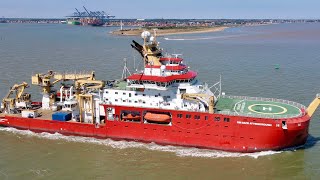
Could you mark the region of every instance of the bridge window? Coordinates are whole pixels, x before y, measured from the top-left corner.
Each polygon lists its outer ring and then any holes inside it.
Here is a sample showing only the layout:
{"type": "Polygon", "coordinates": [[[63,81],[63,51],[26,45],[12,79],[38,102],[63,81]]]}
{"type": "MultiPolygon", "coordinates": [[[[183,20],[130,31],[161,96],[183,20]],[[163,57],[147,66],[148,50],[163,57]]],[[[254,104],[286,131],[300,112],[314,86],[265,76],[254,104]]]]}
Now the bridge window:
{"type": "Polygon", "coordinates": [[[205,120],[208,120],[208,116],[205,116],[205,120]]]}
{"type": "Polygon", "coordinates": [[[186,118],[190,119],[191,117],[192,116],[188,114],[187,113],[186,118]]]}
{"type": "Polygon", "coordinates": [[[118,94],[118,92],[115,92],[115,94],[118,94]]]}
{"type": "Polygon", "coordinates": [[[118,99],[115,99],[116,102],[118,102],[118,99]]]}
{"type": "Polygon", "coordinates": [[[215,116],[214,121],[220,121],[220,117],[216,117],[215,116]]]}
{"type": "Polygon", "coordinates": [[[184,116],[181,114],[177,114],[178,119],[179,118],[182,118],[184,116]]]}
{"type": "Polygon", "coordinates": [[[200,120],[200,116],[199,115],[195,115],[194,118],[194,119],[199,120],[200,120]]]}

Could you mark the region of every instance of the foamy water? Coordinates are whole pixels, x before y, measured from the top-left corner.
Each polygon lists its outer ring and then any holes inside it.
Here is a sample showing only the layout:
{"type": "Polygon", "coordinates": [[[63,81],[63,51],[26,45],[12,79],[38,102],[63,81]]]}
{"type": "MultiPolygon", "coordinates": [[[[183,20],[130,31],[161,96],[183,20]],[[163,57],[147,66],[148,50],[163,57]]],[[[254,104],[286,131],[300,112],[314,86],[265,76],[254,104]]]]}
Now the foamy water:
{"type": "Polygon", "coordinates": [[[153,143],[144,143],[129,141],[117,141],[110,139],[98,139],[89,137],[71,136],[66,136],[59,133],[55,133],[53,134],[45,132],[41,133],[36,133],[29,130],[20,130],[9,127],[4,128],[0,128],[0,132],[8,132],[14,134],[20,135],[29,136],[40,138],[54,140],[60,140],[70,142],[90,143],[119,149],[134,148],[142,148],[154,151],[158,151],[169,152],[173,153],[180,157],[194,157],[213,158],[236,157],[247,157],[258,158],[262,156],[267,156],[281,153],[284,151],[266,151],[251,153],[240,153],[228,152],[213,150],[193,148],[177,146],[169,146],[171,145],[166,146],[160,145],[153,143]]]}

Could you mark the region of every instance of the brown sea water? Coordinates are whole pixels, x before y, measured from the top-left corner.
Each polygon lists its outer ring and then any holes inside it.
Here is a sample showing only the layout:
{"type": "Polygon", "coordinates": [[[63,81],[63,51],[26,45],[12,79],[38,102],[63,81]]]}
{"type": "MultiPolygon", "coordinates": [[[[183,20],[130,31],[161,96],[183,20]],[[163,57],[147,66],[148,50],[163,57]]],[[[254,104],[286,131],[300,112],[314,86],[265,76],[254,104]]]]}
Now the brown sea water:
{"type": "MultiPolygon", "coordinates": [[[[153,143],[146,144],[134,142],[106,140],[90,138],[64,136],[59,134],[36,133],[8,128],[0,128],[0,179],[187,179],[318,179],[320,175],[320,148],[319,144],[320,134],[319,127],[320,113],[316,112],[310,126],[310,136],[305,146],[277,152],[270,151],[249,154],[233,153],[202,149],[157,145],[153,143]]],[[[158,38],[161,46],[171,53],[182,53],[185,60],[191,68],[199,72],[199,79],[210,84],[216,83],[221,73],[223,82],[223,90],[226,94],[237,95],[271,97],[291,100],[307,105],[311,102],[316,93],[320,93],[320,85],[319,81],[320,73],[320,24],[306,24],[285,24],[265,26],[230,28],[223,32],[199,34],[175,35],[158,38]],[[279,65],[280,69],[274,69],[279,65]]],[[[131,49],[130,45],[132,38],[140,42],[140,37],[125,37],[113,36],[107,33],[116,28],[99,28],[61,25],[33,24],[0,24],[0,98],[4,96],[10,86],[23,81],[30,83],[30,76],[34,73],[45,72],[50,69],[61,72],[70,71],[84,71],[95,70],[98,79],[112,79],[120,77],[123,65],[123,58],[127,59],[131,70],[134,64],[139,69],[142,64],[139,55],[131,49]]],[[[33,98],[37,99],[41,97],[39,88],[31,86],[28,90],[33,93],[33,98]]]]}

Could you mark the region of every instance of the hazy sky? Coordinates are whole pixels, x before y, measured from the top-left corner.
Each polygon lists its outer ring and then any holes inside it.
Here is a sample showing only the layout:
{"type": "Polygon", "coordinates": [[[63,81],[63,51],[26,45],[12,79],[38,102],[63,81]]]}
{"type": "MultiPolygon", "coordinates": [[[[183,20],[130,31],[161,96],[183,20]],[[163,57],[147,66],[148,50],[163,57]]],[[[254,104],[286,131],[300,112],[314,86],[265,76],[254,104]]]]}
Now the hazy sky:
{"type": "Polygon", "coordinates": [[[116,18],[315,18],[320,19],[320,0],[153,0],[69,0],[0,0],[0,17],[28,17],[51,18],[59,18],[71,14],[75,11],[74,7],[82,10],[83,5],[92,11],[102,10],[116,16],[116,18]]]}

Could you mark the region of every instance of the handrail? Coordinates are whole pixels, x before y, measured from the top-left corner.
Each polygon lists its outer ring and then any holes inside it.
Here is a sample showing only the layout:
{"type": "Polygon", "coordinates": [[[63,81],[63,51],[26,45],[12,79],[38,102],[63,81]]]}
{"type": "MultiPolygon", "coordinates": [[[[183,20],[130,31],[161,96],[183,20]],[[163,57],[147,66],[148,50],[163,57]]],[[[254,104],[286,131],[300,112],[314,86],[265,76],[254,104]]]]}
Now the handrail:
{"type": "Polygon", "coordinates": [[[245,116],[249,117],[268,118],[276,119],[283,118],[291,118],[304,116],[306,113],[306,106],[302,105],[302,104],[291,101],[281,99],[271,98],[254,97],[242,96],[232,96],[224,95],[220,97],[222,98],[237,99],[249,100],[262,101],[277,102],[286,104],[294,106],[302,110],[298,115],[275,115],[257,114],[251,114],[238,112],[224,111],[220,111],[217,113],[233,116],[245,116]]]}

